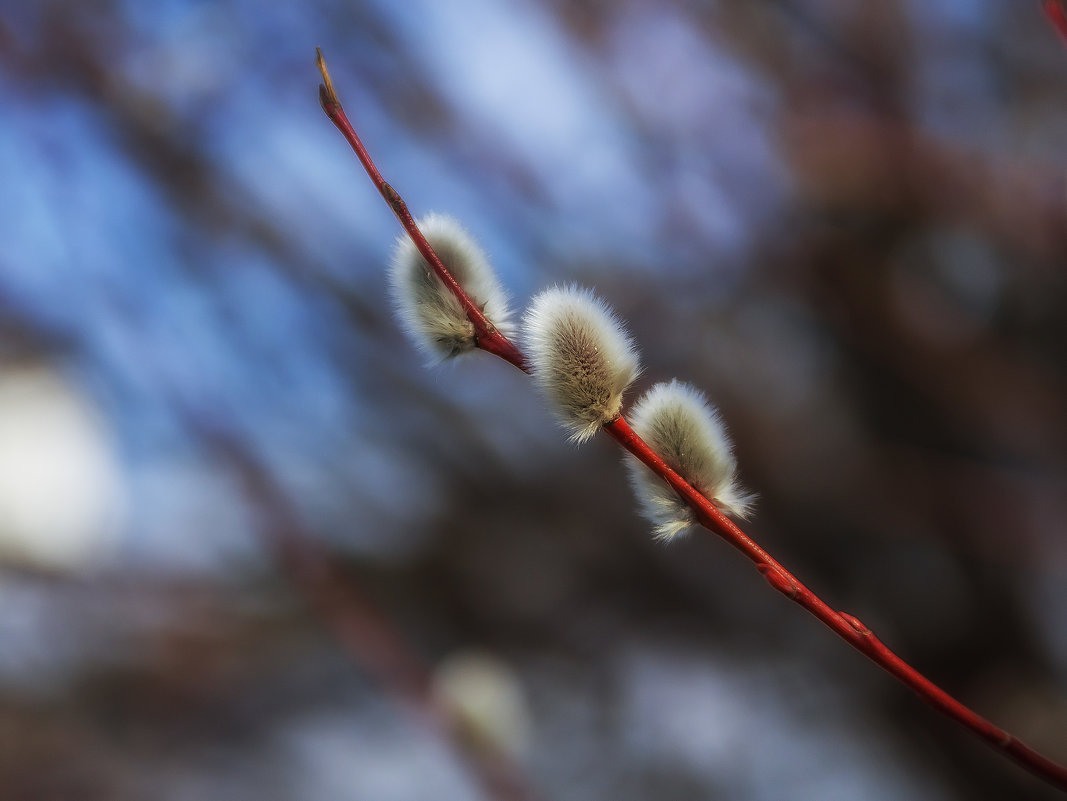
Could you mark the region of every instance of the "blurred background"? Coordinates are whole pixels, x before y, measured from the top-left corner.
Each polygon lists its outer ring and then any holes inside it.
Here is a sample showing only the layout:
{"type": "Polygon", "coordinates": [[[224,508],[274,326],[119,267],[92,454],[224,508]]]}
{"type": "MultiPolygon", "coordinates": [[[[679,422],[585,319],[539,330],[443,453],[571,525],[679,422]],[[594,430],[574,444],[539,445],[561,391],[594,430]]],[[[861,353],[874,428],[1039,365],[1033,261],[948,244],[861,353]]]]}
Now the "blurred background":
{"type": "Polygon", "coordinates": [[[660,799],[1043,799],[1055,793],[941,716],[773,591],[740,555],[707,534],[660,547],[635,513],[618,450],[604,437],[575,450],[520,372],[483,354],[427,371],[388,310],[383,267],[400,228],[318,105],[314,47],[324,48],[340,98],[383,172],[418,215],[433,210],[457,215],[488,250],[517,306],[554,281],[590,284],[631,324],[647,368],[636,389],[676,376],[706,390],[732,428],[744,483],[761,497],[748,531],[834,607],[850,611],[941,686],[1051,756],[1067,761],[1067,51],[1033,0],[656,2],[310,0],[303,3],[6,0],[0,21],[0,797],[19,801],[159,799],[660,799]]]}

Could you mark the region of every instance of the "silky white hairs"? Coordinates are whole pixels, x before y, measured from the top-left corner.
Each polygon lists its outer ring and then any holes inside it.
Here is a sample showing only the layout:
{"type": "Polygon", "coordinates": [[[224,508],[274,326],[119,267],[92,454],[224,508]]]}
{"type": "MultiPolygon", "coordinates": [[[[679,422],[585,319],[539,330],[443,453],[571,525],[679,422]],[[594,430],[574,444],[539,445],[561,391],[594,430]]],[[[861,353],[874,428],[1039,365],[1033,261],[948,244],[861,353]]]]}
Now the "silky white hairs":
{"type": "MultiPolygon", "coordinates": [[[[438,277],[410,239],[405,235],[398,239],[390,266],[390,287],[403,329],[434,363],[475,348],[474,328],[456,297],[438,277]]],[[[443,263],[474,303],[482,308],[485,315],[505,336],[513,335],[506,296],[480,247],[457,221],[447,215],[429,214],[416,223],[443,263]]]]}
{"type": "MultiPolygon", "coordinates": [[[[736,478],[736,461],[724,426],[715,409],[709,405],[703,394],[688,384],[673,380],[654,385],[636,402],[629,416],[631,427],[665,462],[724,512],[743,519],[754,500],[738,486],[736,478]]],[[[627,461],[634,489],[644,514],[655,526],[655,538],[667,541],[697,522],[692,510],[673,489],[635,458],[627,461]]]]}
{"type": "Polygon", "coordinates": [[[569,432],[572,441],[581,442],[593,436],[600,427],[620,415],[623,393],[639,372],[638,358],[631,339],[609,306],[590,291],[576,286],[550,288],[536,296],[524,317],[524,337],[536,381],[556,407],[558,417],[569,432]]]}

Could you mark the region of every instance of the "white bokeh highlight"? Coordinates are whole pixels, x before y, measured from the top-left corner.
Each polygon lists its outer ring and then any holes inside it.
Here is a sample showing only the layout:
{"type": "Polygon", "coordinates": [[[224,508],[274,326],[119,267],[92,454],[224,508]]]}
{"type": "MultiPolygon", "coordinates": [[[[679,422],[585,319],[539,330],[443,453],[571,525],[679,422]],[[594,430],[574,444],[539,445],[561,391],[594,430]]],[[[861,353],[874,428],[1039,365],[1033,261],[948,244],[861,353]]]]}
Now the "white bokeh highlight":
{"type": "Polygon", "coordinates": [[[0,560],[22,563],[45,569],[71,570],[97,563],[113,549],[126,512],[125,493],[111,437],[97,412],[84,397],[55,373],[41,369],[29,368],[0,372],[0,560]]]}

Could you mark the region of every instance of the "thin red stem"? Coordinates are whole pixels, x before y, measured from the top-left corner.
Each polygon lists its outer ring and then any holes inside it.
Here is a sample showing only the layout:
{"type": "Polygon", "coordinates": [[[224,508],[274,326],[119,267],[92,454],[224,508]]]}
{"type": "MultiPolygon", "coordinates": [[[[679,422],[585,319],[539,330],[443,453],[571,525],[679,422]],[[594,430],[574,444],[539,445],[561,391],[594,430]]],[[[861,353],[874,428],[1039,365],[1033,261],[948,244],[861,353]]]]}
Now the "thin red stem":
{"type": "MultiPolygon", "coordinates": [[[[864,624],[851,614],[834,610],[810,590],[731,521],[708,499],[671,468],[633,430],[621,415],[603,427],[623,447],[667,482],[692,509],[701,525],[724,539],[749,558],[772,587],[807,610],[855,648],[907,685],[929,704],[971,731],[1039,777],[1062,790],[1067,790],[1067,769],[1042,755],[976,713],[933,683],[890,650],[864,624]]],[[[531,372],[525,355],[487,321],[442,263],[419,230],[399,195],[384,181],[349,122],[336,97],[320,51],[317,60],[325,82],[320,88],[320,98],[325,112],[348,140],[371,178],[423,255],[468,311],[468,316],[478,332],[478,345],[527,372],[531,372]],[[479,319],[489,326],[479,329],[479,319]]],[[[1059,3],[1045,2],[1047,7],[1059,3]]]]}
{"type": "Polygon", "coordinates": [[[1043,0],[1043,8],[1047,17],[1059,34],[1064,43],[1067,44],[1067,10],[1064,8],[1062,0],[1043,0]]]}
{"type": "Polygon", "coordinates": [[[964,705],[933,683],[890,650],[854,615],[833,610],[740,529],[703,495],[671,468],[633,431],[622,416],[604,426],[605,430],[626,449],[670,485],[694,511],[701,525],[720,536],[749,558],[772,587],[807,610],[841,637],[912,689],[929,704],[966,727],[1037,775],[1061,789],[1067,790],[1067,769],[1045,757],[964,705]]]}
{"type": "Polygon", "coordinates": [[[352,147],[371,180],[396,216],[416,247],[441,281],[446,285],[460,303],[474,329],[475,342],[478,347],[507,361],[525,372],[529,372],[525,358],[519,349],[498,330],[466,293],[440,259],[418,226],[400,194],[384,180],[349,120],[334,90],[330,76],[320,50],[316,49],[318,66],[325,82],[319,86],[320,102],[324,111],[352,147]]]}

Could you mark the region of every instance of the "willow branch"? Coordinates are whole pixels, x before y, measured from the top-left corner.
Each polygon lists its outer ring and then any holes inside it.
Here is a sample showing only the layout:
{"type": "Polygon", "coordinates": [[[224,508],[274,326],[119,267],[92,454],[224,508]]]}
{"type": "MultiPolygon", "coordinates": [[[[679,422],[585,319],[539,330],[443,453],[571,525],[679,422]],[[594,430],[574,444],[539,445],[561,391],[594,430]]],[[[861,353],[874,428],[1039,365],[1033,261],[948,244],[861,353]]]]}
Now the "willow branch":
{"type": "MultiPolygon", "coordinates": [[[[688,504],[703,527],[724,539],[748,558],[773,588],[808,611],[840,637],[911,689],[927,703],[981,738],[994,748],[1055,787],[1067,791],[1067,768],[1049,759],[972,710],[936,685],[888,648],[855,615],[835,610],[809,589],[722,513],[715,505],[672,469],[635,433],[623,416],[603,425],[609,435],[662,479],[688,504]]],[[[418,228],[400,196],[382,177],[350,123],[335,93],[321,52],[317,50],[317,61],[325,83],[320,86],[320,99],[325,112],[349,142],[370,177],[428,263],[460,301],[478,332],[478,346],[529,373],[527,356],[488,322],[445,267],[418,228]]]]}

